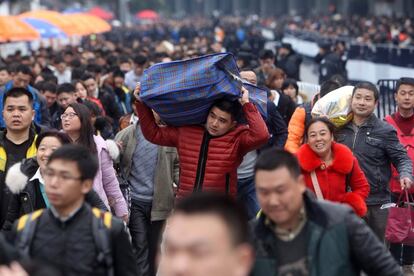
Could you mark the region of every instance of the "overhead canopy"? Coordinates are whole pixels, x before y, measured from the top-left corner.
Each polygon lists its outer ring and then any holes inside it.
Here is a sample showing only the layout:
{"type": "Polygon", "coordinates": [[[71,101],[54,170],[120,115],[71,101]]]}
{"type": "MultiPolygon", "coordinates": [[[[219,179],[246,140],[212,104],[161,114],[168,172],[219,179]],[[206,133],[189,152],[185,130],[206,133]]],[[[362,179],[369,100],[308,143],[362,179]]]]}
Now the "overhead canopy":
{"type": "Polygon", "coordinates": [[[68,14],[64,15],[67,19],[71,21],[83,35],[94,34],[106,32],[111,30],[111,26],[104,20],[96,16],[90,14],[82,13],[76,13],[72,14],[68,14]]]}
{"type": "Polygon", "coordinates": [[[65,33],[57,27],[51,24],[46,21],[40,19],[30,18],[22,18],[21,20],[25,22],[31,26],[33,28],[40,34],[41,38],[65,38],[67,37],[65,33]]]}
{"type": "Polygon", "coordinates": [[[112,12],[106,10],[99,6],[96,6],[92,8],[88,11],[88,13],[96,16],[102,19],[106,20],[110,20],[114,18],[114,16],[112,12]]]}
{"type": "Polygon", "coordinates": [[[54,11],[46,10],[39,10],[35,11],[30,11],[19,15],[19,17],[24,18],[29,18],[40,19],[48,22],[52,24],[60,29],[68,35],[70,36],[75,35],[82,35],[83,31],[79,29],[80,28],[60,13],[54,11]]]}
{"type": "Polygon", "coordinates": [[[159,18],[159,14],[153,10],[147,9],[143,10],[142,10],[137,13],[136,13],[135,17],[138,19],[154,20],[159,18]]]}
{"type": "Polygon", "coordinates": [[[18,18],[14,16],[0,16],[0,42],[13,41],[26,41],[35,40],[40,38],[40,34],[28,24],[22,21],[18,18]]]}

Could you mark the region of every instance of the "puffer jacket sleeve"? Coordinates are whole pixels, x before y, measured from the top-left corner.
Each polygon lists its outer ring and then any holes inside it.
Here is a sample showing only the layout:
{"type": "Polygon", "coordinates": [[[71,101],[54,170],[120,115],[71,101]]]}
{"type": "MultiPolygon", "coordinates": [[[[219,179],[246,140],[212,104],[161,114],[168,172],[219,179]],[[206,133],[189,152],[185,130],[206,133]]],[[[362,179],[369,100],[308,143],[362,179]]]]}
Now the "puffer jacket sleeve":
{"type": "Polygon", "coordinates": [[[169,126],[165,127],[159,127],[156,123],[152,112],[150,108],[143,103],[138,101],[136,104],[142,132],[145,138],[152,143],[157,145],[173,147],[177,147],[178,143],[178,128],[169,126]]]}
{"type": "Polygon", "coordinates": [[[304,108],[302,107],[297,107],[292,116],[288,126],[288,137],[285,146],[285,150],[286,150],[292,153],[296,153],[299,149],[302,143],[304,136],[305,128],[306,112],[304,108]]]}
{"type": "Polygon", "coordinates": [[[374,234],[371,229],[367,226],[363,220],[359,218],[350,211],[345,218],[345,220],[350,246],[352,260],[353,260],[358,268],[363,270],[367,275],[398,276],[403,275],[398,265],[390,253],[374,234]]]}
{"type": "Polygon", "coordinates": [[[248,131],[242,133],[241,142],[240,141],[241,150],[245,153],[253,150],[258,148],[263,145],[266,144],[269,138],[269,133],[265,122],[260,114],[254,105],[254,104],[249,102],[243,105],[243,111],[247,121],[249,127],[248,131]]]}
{"type": "Polygon", "coordinates": [[[115,210],[115,216],[122,217],[128,214],[127,204],[123,196],[119,186],[119,183],[116,177],[115,171],[113,167],[113,162],[109,155],[108,151],[106,149],[102,149],[100,157],[101,159],[101,163],[102,177],[103,187],[108,198],[109,203],[115,210]]]}

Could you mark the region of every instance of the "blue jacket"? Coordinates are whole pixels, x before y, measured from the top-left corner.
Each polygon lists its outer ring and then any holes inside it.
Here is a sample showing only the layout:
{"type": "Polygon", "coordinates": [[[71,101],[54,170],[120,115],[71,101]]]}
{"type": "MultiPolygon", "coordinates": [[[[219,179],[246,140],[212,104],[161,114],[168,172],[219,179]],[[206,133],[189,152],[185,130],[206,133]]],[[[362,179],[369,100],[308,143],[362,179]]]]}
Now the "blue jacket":
{"type": "MultiPolygon", "coordinates": [[[[34,121],[38,124],[45,126],[50,126],[50,117],[46,101],[39,93],[35,88],[29,85],[25,88],[30,92],[32,93],[33,97],[33,107],[35,111],[35,117],[34,121]]],[[[4,90],[0,92],[0,105],[3,110],[3,99],[4,93],[8,91],[12,88],[13,88],[13,81],[9,81],[5,86],[4,90]]],[[[0,113],[0,128],[5,128],[5,124],[4,122],[2,113],[0,113]]]]}

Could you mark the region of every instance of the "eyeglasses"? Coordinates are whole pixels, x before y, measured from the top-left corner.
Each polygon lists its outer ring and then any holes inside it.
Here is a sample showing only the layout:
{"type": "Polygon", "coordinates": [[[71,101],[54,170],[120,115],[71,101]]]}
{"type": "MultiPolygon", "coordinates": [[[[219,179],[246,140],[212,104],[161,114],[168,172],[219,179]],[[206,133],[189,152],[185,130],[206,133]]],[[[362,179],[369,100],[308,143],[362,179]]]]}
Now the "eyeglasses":
{"type": "Polygon", "coordinates": [[[66,118],[72,119],[73,118],[76,116],[77,116],[77,114],[72,112],[70,113],[63,113],[60,117],[62,120],[66,118]]]}
{"type": "Polygon", "coordinates": [[[62,173],[64,174],[60,174],[52,170],[46,170],[43,174],[43,176],[45,180],[52,180],[55,176],[60,181],[66,182],[72,180],[76,181],[77,180],[82,180],[82,178],[80,177],[74,177],[68,174],[62,173]]]}

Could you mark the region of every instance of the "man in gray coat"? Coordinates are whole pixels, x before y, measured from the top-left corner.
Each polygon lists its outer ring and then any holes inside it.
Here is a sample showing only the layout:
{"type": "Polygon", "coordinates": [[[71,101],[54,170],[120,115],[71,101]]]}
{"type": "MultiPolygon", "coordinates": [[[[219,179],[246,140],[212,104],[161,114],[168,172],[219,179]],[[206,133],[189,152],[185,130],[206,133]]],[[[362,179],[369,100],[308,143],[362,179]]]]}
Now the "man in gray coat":
{"type": "Polygon", "coordinates": [[[158,245],[159,237],[165,221],[172,209],[174,204],[174,198],[173,185],[178,182],[179,167],[178,160],[178,156],[175,148],[163,147],[148,142],[143,135],[138,121],[119,132],[114,139],[121,144],[123,149],[121,155],[120,166],[130,185],[132,202],[129,226],[141,275],[155,275],[154,271],[156,252],[158,245]]]}
{"type": "Polygon", "coordinates": [[[391,199],[389,187],[389,183],[391,176],[391,162],[399,172],[401,188],[408,188],[412,183],[412,163],[407,155],[406,151],[399,141],[395,129],[375,116],[374,111],[378,103],[379,92],[374,84],[367,82],[360,82],[354,88],[351,103],[351,107],[353,114],[353,120],[347,124],[336,133],[336,140],[346,145],[351,149],[358,160],[361,167],[370,185],[370,193],[367,199],[368,212],[365,219],[368,224],[380,239],[384,240],[385,228],[388,214],[388,210],[382,205],[390,203],[391,199]]]}

